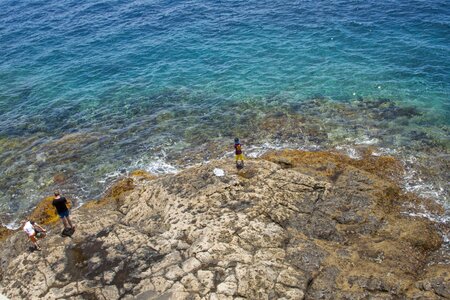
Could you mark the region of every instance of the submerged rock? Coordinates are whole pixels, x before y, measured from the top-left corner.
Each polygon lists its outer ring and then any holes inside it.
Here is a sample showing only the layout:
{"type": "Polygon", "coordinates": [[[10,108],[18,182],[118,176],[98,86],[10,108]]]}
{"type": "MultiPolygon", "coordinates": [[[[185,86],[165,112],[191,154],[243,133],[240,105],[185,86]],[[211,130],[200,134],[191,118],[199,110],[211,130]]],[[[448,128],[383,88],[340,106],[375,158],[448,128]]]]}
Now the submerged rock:
{"type": "Polygon", "coordinates": [[[0,292],[14,299],[246,299],[402,299],[407,298],[440,299],[449,296],[449,261],[435,261],[436,252],[443,251],[442,239],[430,221],[401,215],[401,207],[412,198],[396,186],[396,179],[403,169],[394,159],[386,157],[367,157],[361,160],[354,160],[342,155],[322,152],[284,151],[268,154],[264,159],[247,161],[244,169],[237,171],[232,160],[213,161],[207,164],[187,169],[177,174],[154,177],[139,172],[121,180],[107,191],[102,201],[93,202],[72,213],[78,227],[71,240],[57,235],[58,226],[51,227],[49,236],[42,242],[43,252],[26,252],[26,236],[18,233],[7,238],[0,247],[2,258],[0,292]],[[214,168],[224,169],[224,176],[214,176],[214,168]]]}

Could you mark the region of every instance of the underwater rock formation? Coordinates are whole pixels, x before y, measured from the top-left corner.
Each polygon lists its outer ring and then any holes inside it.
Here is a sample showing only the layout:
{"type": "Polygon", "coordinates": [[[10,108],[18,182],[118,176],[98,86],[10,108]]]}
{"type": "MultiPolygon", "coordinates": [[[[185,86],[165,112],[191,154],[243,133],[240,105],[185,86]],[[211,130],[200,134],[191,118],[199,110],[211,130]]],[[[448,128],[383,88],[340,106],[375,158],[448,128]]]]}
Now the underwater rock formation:
{"type": "Polygon", "coordinates": [[[402,172],[401,165],[392,158],[376,157],[354,160],[342,155],[322,152],[292,151],[271,152],[261,159],[249,160],[243,170],[237,171],[232,160],[220,160],[187,169],[177,174],[154,177],[139,171],[120,181],[107,192],[104,199],[90,202],[72,213],[77,229],[72,238],[61,238],[59,223],[49,226],[49,235],[42,243],[42,252],[27,252],[28,242],[24,233],[13,234],[1,243],[0,292],[13,299],[315,299],[442,299],[450,297],[449,252],[442,247],[442,238],[431,221],[401,214],[403,205],[411,200],[439,211],[431,204],[401,190],[396,184],[397,176],[402,172]],[[218,177],[213,174],[214,167],[223,169],[226,176],[218,177]]]}

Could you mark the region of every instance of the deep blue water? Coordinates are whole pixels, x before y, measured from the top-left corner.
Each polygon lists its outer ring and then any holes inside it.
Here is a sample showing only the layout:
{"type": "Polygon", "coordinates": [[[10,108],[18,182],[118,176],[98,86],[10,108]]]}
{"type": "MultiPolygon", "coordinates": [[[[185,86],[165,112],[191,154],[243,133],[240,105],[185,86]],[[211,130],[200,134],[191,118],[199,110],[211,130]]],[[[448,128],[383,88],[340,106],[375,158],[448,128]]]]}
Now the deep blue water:
{"type": "MultiPolygon", "coordinates": [[[[339,124],[340,132],[326,132],[327,139],[317,140],[319,146],[337,146],[359,139],[374,140],[379,147],[414,151],[419,156],[429,152],[448,157],[450,98],[450,2],[446,0],[418,1],[282,1],[81,1],[63,0],[12,1],[0,0],[0,210],[12,214],[4,220],[21,214],[53,189],[58,188],[81,200],[95,198],[105,187],[105,179],[138,166],[155,172],[171,170],[167,164],[176,165],[177,154],[213,143],[221,144],[238,134],[255,144],[278,143],[285,138],[283,130],[268,136],[266,132],[257,133],[263,118],[271,114],[306,115],[325,123],[339,124]],[[334,120],[335,113],[322,114],[329,108],[314,110],[301,105],[312,99],[331,101],[330,105],[388,99],[397,106],[413,110],[412,114],[394,109],[397,118],[384,117],[367,120],[367,109],[351,123],[364,129],[351,131],[345,121],[334,120]]],[[[291,138],[291,144],[302,146],[314,142],[314,136],[291,138]]],[[[218,156],[212,153],[199,159],[209,159],[218,156]]]]}

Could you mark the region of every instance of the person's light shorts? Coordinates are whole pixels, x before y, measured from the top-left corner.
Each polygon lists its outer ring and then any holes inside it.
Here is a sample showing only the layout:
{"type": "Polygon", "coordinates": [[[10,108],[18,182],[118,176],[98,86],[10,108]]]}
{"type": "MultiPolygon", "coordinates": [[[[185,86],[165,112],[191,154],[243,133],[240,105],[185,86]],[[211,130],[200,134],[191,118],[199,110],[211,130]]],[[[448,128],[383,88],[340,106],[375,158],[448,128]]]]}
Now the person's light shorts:
{"type": "Polygon", "coordinates": [[[235,157],[236,161],[241,160],[243,161],[244,159],[244,155],[242,154],[239,154],[235,155],[235,157]]]}

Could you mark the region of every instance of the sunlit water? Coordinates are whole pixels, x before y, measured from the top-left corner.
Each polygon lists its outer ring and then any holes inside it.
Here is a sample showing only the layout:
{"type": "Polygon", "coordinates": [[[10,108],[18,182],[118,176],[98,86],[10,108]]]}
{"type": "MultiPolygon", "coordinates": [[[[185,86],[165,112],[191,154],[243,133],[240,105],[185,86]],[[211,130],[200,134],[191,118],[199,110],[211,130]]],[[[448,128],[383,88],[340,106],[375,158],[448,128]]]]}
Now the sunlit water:
{"type": "Polygon", "coordinates": [[[81,201],[97,198],[112,180],[134,169],[144,169],[154,173],[174,172],[188,165],[230,154],[234,136],[239,135],[253,156],[272,148],[334,149],[357,157],[357,147],[372,145],[382,154],[393,155],[404,161],[407,170],[404,187],[448,205],[450,82],[450,1],[444,1],[150,1],[0,1],[0,199],[1,221],[6,224],[21,216],[43,197],[55,189],[81,201]]]}

